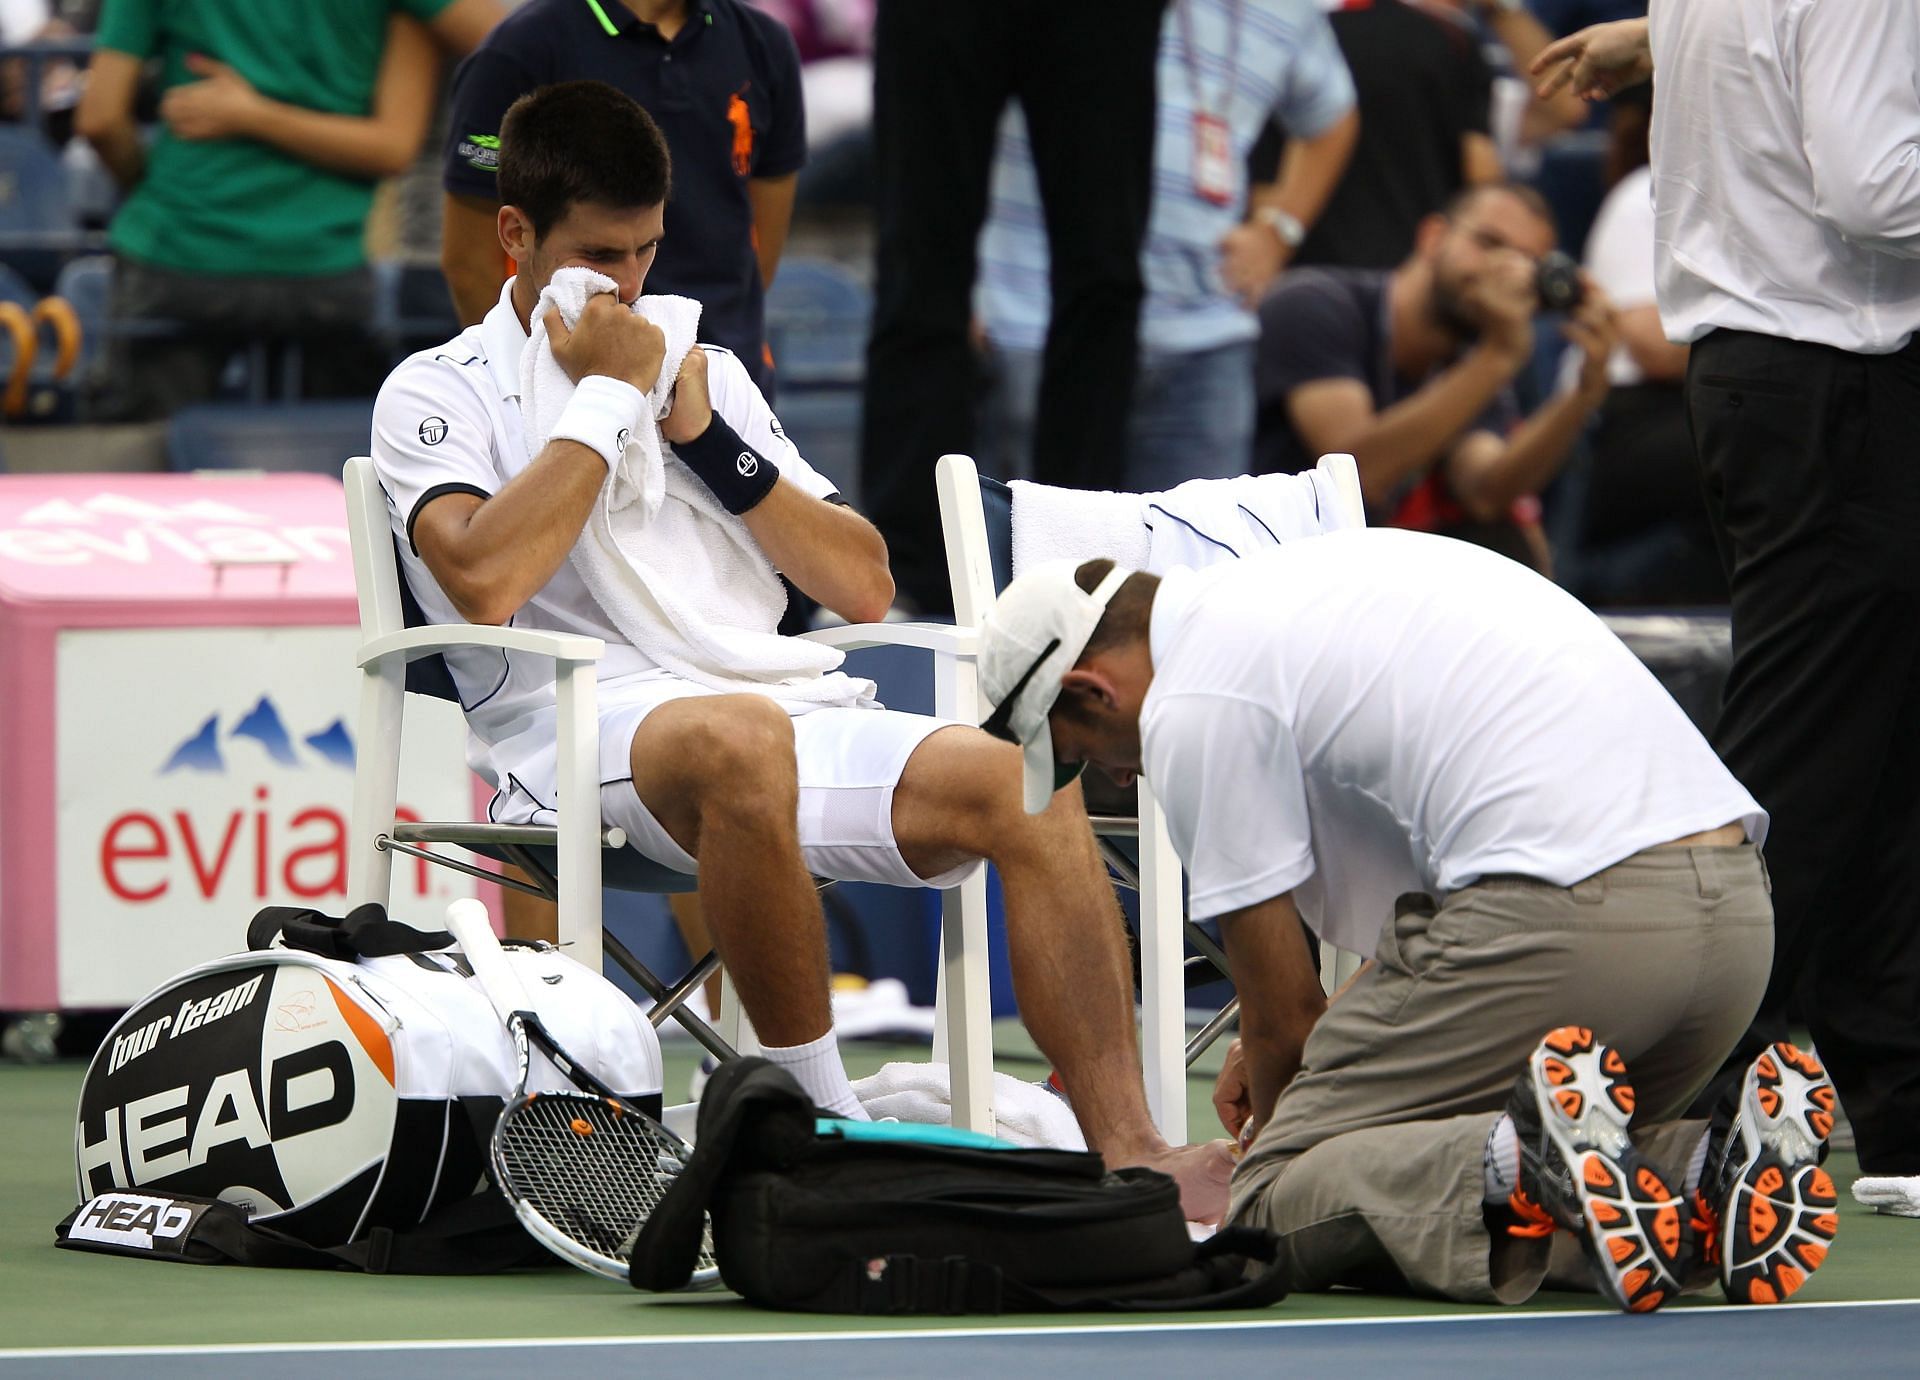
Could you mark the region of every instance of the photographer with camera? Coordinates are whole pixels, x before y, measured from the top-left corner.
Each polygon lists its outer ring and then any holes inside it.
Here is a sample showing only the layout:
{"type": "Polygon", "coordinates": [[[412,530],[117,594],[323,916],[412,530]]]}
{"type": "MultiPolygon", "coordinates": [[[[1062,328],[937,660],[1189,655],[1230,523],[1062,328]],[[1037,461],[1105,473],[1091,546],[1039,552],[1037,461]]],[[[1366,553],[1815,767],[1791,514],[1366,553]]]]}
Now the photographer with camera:
{"type": "Polygon", "coordinates": [[[1554,475],[1575,438],[1608,394],[1607,362],[1617,337],[1614,314],[1603,292],[1555,248],[1555,229],[1544,201],[1530,188],[1497,182],[1470,189],[1420,224],[1413,254],[1395,270],[1297,269],[1263,302],[1256,382],[1259,404],[1256,457],[1260,472],[1300,472],[1323,453],[1342,451],[1355,455],[1368,506],[1391,523],[1478,541],[1544,571],[1547,562],[1535,495],[1554,475]],[[1523,417],[1512,384],[1534,362],[1536,314],[1549,309],[1567,313],[1561,331],[1581,354],[1574,384],[1523,417]]]}

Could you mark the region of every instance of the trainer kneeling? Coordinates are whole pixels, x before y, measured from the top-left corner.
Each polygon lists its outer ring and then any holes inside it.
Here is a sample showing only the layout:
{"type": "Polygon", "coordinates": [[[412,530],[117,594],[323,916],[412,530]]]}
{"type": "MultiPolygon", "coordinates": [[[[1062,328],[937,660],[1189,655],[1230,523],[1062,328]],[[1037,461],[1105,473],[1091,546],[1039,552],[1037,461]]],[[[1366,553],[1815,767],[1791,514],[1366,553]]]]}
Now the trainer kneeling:
{"type": "Polygon", "coordinates": [[[984,626],[979,665],[995,731],[1023,745],[1029,811],[1085,764],[1152,780],[1189,878],[1191,915],[1218,919],[1242,1004],[1241,1035],[1215,1093],[1224,1121],[1250,1148],[1234,1176],[1229,1220],[1276,1230],[1294,1291],[1356,1284],[1480,1302],[1525,1300],[1543,1282],[1556,1229],[1573,1233],[1586,1259],[1563,1262],[1622,1308],[1645,1311],[1714,1276],[1736,1301],[1784,1300],[1821,1261],[1834,1231],[1832,1184],[1820,1168],[1834,1095],[1817,1063],[1785,1044],[1763,1054],[1711,1122],[1673,1120],[1733,1047],[1765,990],[1773,937],[1767,878],[1758,851],[1768,819],[1651,675],[1589,610],[1513,561],[1456,541],[1399,530],[1329,534],[1251,559],[1156,578],[1099,561],[1038,567],[1010,584],[984,626]],[[1326,943],[1375,956],[1329,1005],[1310,959],[1301,919],[1326,943]]]}

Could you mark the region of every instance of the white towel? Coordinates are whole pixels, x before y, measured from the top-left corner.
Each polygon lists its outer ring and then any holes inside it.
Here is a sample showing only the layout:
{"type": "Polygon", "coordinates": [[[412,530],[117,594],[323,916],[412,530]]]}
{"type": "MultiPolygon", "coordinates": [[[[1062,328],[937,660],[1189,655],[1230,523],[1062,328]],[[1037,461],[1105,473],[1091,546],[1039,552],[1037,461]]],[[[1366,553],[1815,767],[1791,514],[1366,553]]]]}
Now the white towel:
{"type": "Polygon", "coordinates": [[[1036,565],[1059,559],[1089,559],[1105,555],[1131,568],[1143,568],[1148,554],[1148,535],[1143,520],[1143,497],[1137,494],[1067,489],[1017,479],[1010,484],[1012,511],[1012,573],[1016,578],[1036,565]]]}
{"type": "Polygon", "coordinates": [[[1880,1214],[1915,1218],[1920,1217],[1920,1176],[1862,1176],[1855,1181],[1852,1191],[1855,1199],[1864,1205],[1873,1207],[1880,1214]]]}
{"type": "MultiPolygon", "coordinates": [[[[838,672],[843,653],[774,631],[786,607],[786,589],[743,521],[723,508],[701,481],[667,447],[658,429],[681,365],[694,342],[700,308],[687,298],[641,297],[632,308],[662,329],[668,346],[659,379],[648,396],[653,418],[636,429],[569,557],[601,608],[630,644],[668,672],[719,691],[755,691],[783,701],[846,706],[875,703],[874,683],[838,672]]],[[[589,269],[561,269],[541,295],[521,363],[522,412],[529,457],[539,454],[574,388],[553,356],[543,319],[552,306],[570,328],[591,295],[617,289],[612,280],[589,269]]]]}
{"type": "MultiPolygon", "coordinates": [[[[992,1097],[998,1137],[1026,1148],[1048,1148],[1085,1151],[1085,1139],[1069,1106],[1051,1091],[998,1072],[993,1075],[992,1097]]],[[[951,1098],[948,1066],[941,1063],[896,1063],[885,1064],[879,1072],[852,1083],[853,1090],[872,1118],[892,1117],[910,1123],[951,1124],[951,1098]]]]}
{"type": "Polygon", "coordinates": [[[1145,494],[1081,491],[1017,481],[1012,482],[1013,575],[1049,560],[1111,557],[1121,564],[1158,574],[1177,566],[1199,569],[1225,559],[1242,557],[1296,538],[1363,525],[1331,473],[1320,469],[1297,475],[1270,475],[1191,480],[1168,491],[1145,494]]]}
{"type": "MultiPolygon", "coordinates": [[[[610,506],[617,509],[641,500],[648,517],[657,512],[664,494],[665,456],[657,423],[670,412],[673,388],[688,351],[695,345],[702,306],[692,299],[671,294],[640,297],[630,309],[662,329],[667,349],[654,388],[646,395],[655,426],[636,428],[613,478],[610,506]]],[[[618,293],[616,281],[591,269],[575,267],[558,270],[536,304],[530,325],[530,339],[521,357],[520,377],[525,439],[529,461],[543,448],[574,390],[574,384],[554,358],[546,327],[547,312],[557,309],[570,330],[593,295],[618,293]]]]}

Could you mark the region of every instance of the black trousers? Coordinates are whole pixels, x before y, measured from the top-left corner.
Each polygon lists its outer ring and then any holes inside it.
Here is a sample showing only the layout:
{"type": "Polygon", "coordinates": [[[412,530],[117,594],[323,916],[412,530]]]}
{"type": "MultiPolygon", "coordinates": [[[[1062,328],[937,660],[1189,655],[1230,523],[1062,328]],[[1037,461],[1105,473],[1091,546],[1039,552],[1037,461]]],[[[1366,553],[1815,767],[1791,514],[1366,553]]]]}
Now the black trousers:
{"type": "Polygon", "coordinates": [[[1773,880],[1777,933],[1772,981],[1738,1061],[1785,1032],[1786,1009],[1796,997],[1856,1130],[1863,1171],[1899,1175],[1920,1174],[1920,338],[1895,355],[1869,356],[1754,334],[1718,330],[1693,346],[1687,377],[1688,410],[1712,522],[1731,590],[1733,658],[1715,744],[1725,762],[1772,816],[1765,852],[1773,880]]]}
{"type": "Polygon", "coordinates": [[[974,452],[979,367],[968,337],[978,235],[985,216],[996,131],[1008,98],[1019,98],[1028,124],[1052,257],[1052,314],[1039,393],[1033,477],[1040,482],[1075,487],[1107,487],[1119,473],[1134,372],[1142,283],[1140,256],[1149,210],[1156,99],[1154,73],[1163,0],[879,0],[875,37],[876,299],[868,352],[861,455],[863,503],[889,542],[896,582],[924,610],[951,609],[932,472],[940,454],[974,452]]]}

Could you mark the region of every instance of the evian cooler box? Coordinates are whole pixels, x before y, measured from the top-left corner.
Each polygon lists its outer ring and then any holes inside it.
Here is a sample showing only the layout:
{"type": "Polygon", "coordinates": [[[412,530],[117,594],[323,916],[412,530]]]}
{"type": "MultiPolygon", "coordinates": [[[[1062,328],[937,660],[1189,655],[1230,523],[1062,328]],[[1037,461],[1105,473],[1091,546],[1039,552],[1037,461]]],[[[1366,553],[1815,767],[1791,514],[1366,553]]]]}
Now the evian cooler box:
{"type": "MultiPolygon", "coordinates": [[[[341,485],[322,475],[0,475],[0,1010],[124,1007],[185,967],[243,947],[246,921],[264,904],[300,904],[338,912],[343,907],[354,751],[357,615],[341,485]]],[[[411,703],[400,799],[419,818],[468,818],[473,802],[456,705],[411,703]]],[[[395,918],[425,924],[472,884],[457,873],[417,863],[395,867],[395,918]]]]}

